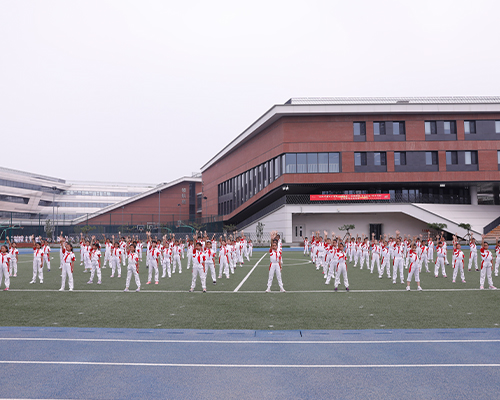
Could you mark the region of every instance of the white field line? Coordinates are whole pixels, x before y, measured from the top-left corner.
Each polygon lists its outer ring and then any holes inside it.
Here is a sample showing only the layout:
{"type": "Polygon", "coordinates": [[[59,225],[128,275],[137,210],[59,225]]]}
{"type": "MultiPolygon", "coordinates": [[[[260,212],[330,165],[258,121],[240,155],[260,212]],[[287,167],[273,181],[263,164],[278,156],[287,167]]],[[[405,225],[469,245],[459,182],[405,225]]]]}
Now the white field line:
{"type": "MultiPolygon", "coordinates": [[[[352,289],[348,292],[341,288],[339,288],[338,293],[383,293],[390,292],[401,293],[407,291],[404,289],[395,289],[379,290],[375,289],[359,290],[352,289]]],[[[247,274],[247,275],[234,291],[207,291],[207,293],[218,294],[238,293],[243,294],[254,294],[265,293],[265,291],[237,291],[245,281],[257,265],[247,274]]],[[[479,291],[479,288],[471,288],[467,289],[424,289],[423,292],[462,292],[479,291]]],[[[90,289],[76,290],[76,289],[72,292],[85,293],[119,293],[124,291],[122,290],[114,290],[108,289],[96,290],[90,289]]],[[[142,289],[139,293],[188,293],[188,290],[147,290],[142,289]]],[[[11,287],[10,292],[58,292],[58,289],[12,289],[11,287]]],[[[334,293],[333,288],[330,290],[303,290],[293,291],[287,290],[286,293],[316,293],[320,294],[329,293],[334,293]]],[[[136,291],[130,289],[130,293],[136,291]]],[[[412,290],[412,292],[417,292],[416,290],[412,290]]]]}
{"type": "Polygon", "coordinates": [[[108,339],[102,338],[29,338],[8,337],[4,338],[0,338],[0,342],[78,342],[101,343],[129,343],[162,344],[190,344],[188,343],[198,344],[278,344],[282,345],[287,344],[295,345],[300,344],[311,344],[315,345],[319,344],[336,345],[367,344],[434,344],[438,343],[443,344],[466,343],[500,343],[500,339],[446,339],[398,340],[323,340],[319,341],[315,340],[215,340],[205,339],[207,340],[195,339],[191,340],[187,339],[128,339],[112,338],[108,339]]]}
{"type": "Polygon", "coordinates": [[[233,292],[238,292],[241,287],[249,277],[258,265],[267,254],[265,252],[264,255],[258,260],[254,266],[243,279],[240,283],[234,290],[233,292]]]}
{"type": "Polygon", "coordinates": [[[463,367],[467,368],[474,367],[478,367],[483,368],[488,367],[499,368],[500,364],[351,364],[353,365],[345,364],[196,364],[160,363],[129,363],[107,362],[55,361],[0,361],[0,364],[5,364],[24,365],[28,364],[35,365],[61,365],[92,366],[140,367],[166,367],[189,368],[250,368],[254,369],[261,368],[303,369],[318,368],[340,369],[379,368],[452,368],[463,367]]]}

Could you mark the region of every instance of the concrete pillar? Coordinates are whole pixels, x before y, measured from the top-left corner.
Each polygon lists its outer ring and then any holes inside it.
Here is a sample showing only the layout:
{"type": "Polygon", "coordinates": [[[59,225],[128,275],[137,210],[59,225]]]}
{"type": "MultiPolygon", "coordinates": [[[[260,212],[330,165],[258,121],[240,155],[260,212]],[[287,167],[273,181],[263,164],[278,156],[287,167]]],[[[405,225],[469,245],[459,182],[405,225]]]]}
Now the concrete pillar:
{"type": "Polygon", "coordinates": [[[478,205],[477,188],[477,186],[470,186],[470,189],[471,205],[478,205]]]}

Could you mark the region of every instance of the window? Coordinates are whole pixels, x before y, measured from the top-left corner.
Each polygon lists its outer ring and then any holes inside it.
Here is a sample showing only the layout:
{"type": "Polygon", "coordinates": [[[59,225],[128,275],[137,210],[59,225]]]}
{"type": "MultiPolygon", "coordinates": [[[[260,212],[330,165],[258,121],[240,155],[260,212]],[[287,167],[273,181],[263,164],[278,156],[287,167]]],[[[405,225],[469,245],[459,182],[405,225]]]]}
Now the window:
{"type": "Polygon", "coordinates": [[[386,153],[384,152],[375,152],[374,155],[374,165],[378,166],[385,165],[386,165],[386,153]]]}
{"type": "Polygon", "coordinates": [[[285,169],[286,173],[296,173],[296,166],[297,168],[296,161],[296,154],[294,153],[287,153],[285,159],[286,159],[285,164],[285,169]]]}
{"type": "Polygon", "coordinates": [[[464,121],[464,133],[467,134],[476,134],[476,122],[474,121],[464,121]]]}
{"type": "Polygon", "coordinates": [[[318,154],[316,153],[307,153],[308,170],[306,171],[309,173],[317,173],[318,171],[318,154]]]}
{"type": "Polygon", "coordinates": [[[385,122],[374,122],[374,135],[385,135],[386,133],[385,126],[385,122]]]}
{"type": "Polygon", "coordinates": [[[321,173],[327,173],[328,171],[328,153],[318,153],[318,172],[321,173]]]}
{"type": "Polygon", "coordinates": [[[328,155],[328,172],[339,172],[340,170],[340,154],[338,153],[331,153],[329,154],[328,155]]]}
{"type": "Polygon", "coordinates": [[[406,165],[406,152],[395,152],[394,155],[394,164],[397,165],[406,165]]]}
{"type": "Polygon", "coordinates": [[[279,176],[281,176],[280,169],[280,157],[276,157],[274,161],[274,167],[275,179],[278,179],[279,176]]]}
{"type": "Polygon", "coordinates": [[[365,122],[354,122],[353,125],[354,132],[354,136],[361,136],[366,135],[366,126],[365,122]]]}
{"type": "Polygon", "coordinates": [[[264,188],[267,187],[268,183],[268,168],[267,162],[263,164],[263,186],[264,188]]]}
{"type": "Polygon", "coordinates": [[[367,161],[366,152],[355,152],[354,155],[355,162],[355,166],[358,166],[367,165],[367,161]]]}
{"type": "Polygon", "coordinates": [[[307,153],[298,153],[297,156],[297,173],[307,173],[307,153]]]}
{"type": "Polygon", "coordinates": [[[468,165],[477,165],[477,151],[466,151],[465,154],[465,164],[468,165]]]}
{"type": "Polygon", "coordinates": [[[454,121],[444,121],[444,134],[456,134],[456,122],[454,121]]]}
{"type": "Polygon", "coordinates": [[[426,121],[425,124],[425,134],[428,135],[433,134],[437,134],[437,130],[436,121],[426,121]]]}
{"type": "Polygon", "coordinates": [[[405,135],[405,126],[404,122],[393,122],[393,135],[405,135]]]}
{"type": "Polygon", "coordinates": [[[499,165],[500,163],[500,151],[497,151],[497,159],[499,165]]]}
{"type": "Polygon", "coordinates": [[[500,121],[495,121],[495,131],[496,133],[500,133],[500,121]]]}
{"type": "Polygon", "coordinates": [[[425,153],[426,159],[426,165],[437,165],[438,163],[438,152],[434,151],[430,151],[432,152],[427,152],[425,153]]]}
{"type": "Polygon", "coordinates": [[[458,164],[458,156],[457,151],[447,151],[446,154],[446,163],[447,165],[451,165],[458,164]]]}

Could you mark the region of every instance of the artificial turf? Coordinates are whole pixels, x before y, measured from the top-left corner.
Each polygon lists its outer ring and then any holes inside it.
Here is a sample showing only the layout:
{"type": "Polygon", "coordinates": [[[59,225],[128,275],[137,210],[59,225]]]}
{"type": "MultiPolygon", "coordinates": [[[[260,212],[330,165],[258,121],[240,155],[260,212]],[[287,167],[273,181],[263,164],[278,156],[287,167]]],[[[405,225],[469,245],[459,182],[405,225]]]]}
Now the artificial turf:
{"type": "MultiPolygon", "coordinates": [[[[32,255],[20,255],[18,276],[11,279],[10,291],[0,293],[3,311],[0,315],[0,326],[46,326],[136,328],[289,330],[298,329],[399,329],[450,328],[494,328],[500,325],[500,290],[433,291],[429,289],[479,289],[479,272],[465,270],[467,283],[451,283],[452,267],[446,266],[448,278],[435,278],[433,273],[421,272],[422,293],[416,291],[416,284],[412,281],[412,291],[407,292],[401,283],[392,284],[392,279],[383,278],[347,264],[351,292],[346,292],[342,284],[336,294],[333,283],[326,285],[323,276],[300,251],[284,251],[283,281],[287,293],[280,293],[275,279],[271,293],[265,293],[268,274],[269,258],[267,253],[255,251],[252,258],[227,279],[223,276],[214,286],[208,273],[207,280],[208,293],[202,295],[199,280],[195,293],[189,293],[191,270],[185,270],[186,259],[182,259],[184,272],[173,274],[172,278],[160,278],[159,285],[146,285],[147,272],[144,259],[140,267],[141,293],[134,292],[135,284],[133,277],[129,293],[124,293],[126,269],[122,268],[121,278],[110,278],[110,268],[103,269],[102,285],[87,284],[90,274],[83,272],[83,267],[75,263],[75,292],[58,292],[61,282],[58,252],[53,252],[52,271],[44,270],[44,283],[29,284],[32,276],[32,255]],[[263,259],[237,292],[233,292],[255,264],[264,255],[263,259]]],[[[494,276],[494,283],[500,283],[494,276]]]]}

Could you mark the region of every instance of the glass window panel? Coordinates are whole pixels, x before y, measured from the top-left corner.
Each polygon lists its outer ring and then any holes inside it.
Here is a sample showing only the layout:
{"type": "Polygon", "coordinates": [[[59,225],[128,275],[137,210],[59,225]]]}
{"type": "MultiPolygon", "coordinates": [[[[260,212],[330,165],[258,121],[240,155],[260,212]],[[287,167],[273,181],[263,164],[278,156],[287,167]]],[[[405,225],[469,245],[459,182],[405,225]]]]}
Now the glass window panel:
{"type": "Polygon", "coordinates": [[[281,175],[280,172],[280,157],[276,157],[274,161],[275,167],[274,166],[275,179],[276,179],[281,175]]]}
{"type": "Polygon", "coordinates": [[[354,153],[355,162],[355,166],[360,166],[361,164],[361,153],[354,153]]]}
{"type": "Polygon", "coordinates": [[[354,134],[356,136],[362,135],[361,134],[360,124],[356,122],[353,124],[354,134]]]}
{"type": "Polygon", "coordinates": [[[500,121],[495,121],[495,131],[496,133],[500,133],[500,121]]]}
{"type": "Polygon", "coordinates": [[[287,153],[286,156],[286,173],[296,173],[296,158],[297,158],[295,153],[287,153]]]}
{"type": "Polygon", "coordinates": [[[400,152],[400,165],[406,165],[406,152],[400,152]]]}
{"type": "Polygon", "coordinates": [[[274,164],[273,160],[270,160],[269,163],[269,183],[272,183],[274,179],[274,164]]]}
{"type": "Polygon", "coordinates": [[[427,152],[425,153],[426,159],[426,165],[432,165],[432,152],[427,152]]]}
{"type": "Polygon", "coordinates": [[[478,163],[477,156],[477,151],[472,151],[471,154],[471,163],[475,165],[478,163]]]}
{"type": "Polygon", "coordinates": [[[470,134],[470,121],[464,121],[464,133],[466,134],[470,134]]]}
{"type": "Polygon", "coordinates": [[[446,152],[446,164],[449,165],[452,163],[451,152],[446,152]]]}
{"type": "Polygon", "coordinates": [[[318,171],[318,154],[316,153],[307,153],[308,171],[306,172],[311,173],[317,173],[318,171]]]}
{"type": "Polygon", "coordinates": [[[500,163],[500,151],[497,151],[497,159],[499,165],[500,163]]]}
{"type": "Polygon", "coordinates": [[[381,165],[381,153],[377,152],[375,152],[374,155],[374,165],[378,166],[381,165]]]}
{"type": "Polygon", "coordinates": [[[400,126],[399,122],[393,122],[393,135],[399,135],[400,133],[400,126]]]}
{"type": "Polygon", "coordinates": [[[339,153],[329,153],[329,172],[334,173],[339,172],[340,168],[340,166],[339,153]]]}
{"type": "Polygon", "coordinates": [[[394,155],[394,164],[397,165],[401,165],[400,161],[400,157],[401,153],[399,152],[395,152],[394,155]]]}
{"type": "Polygon", "coordinates": [[[380,123],[378,122],[374,122],[374,126],[373,124],[374,130],[374,135],[380,135],[380,123]]]}
{"type": "Polygon", "coordinates": [[[268,183],[268,173],[267,162],[263,164],[263,186],[264,188],[267,187],[268,183]]]}
{"type": "Polygon", "coordinates": [[[297,156],[297,173],[307,173],[307,153],[298,153],[297,156]]]}
{"type": "Polygon", "coordinates": [[[427,135],[431,134],[431,123],[430,121],[426,121],[425,124],[425,134],[427,135]]]}
{"type": "Polygon", "coordinates": [[[470,165],[471,163],[471,153],[470,151],[466,151],[465,154],[465,163],[466,165],[470,165]]]}
{"type": "Polygon", "coordinates": [[[450,134],[451,132],[451,125],[450,121],[444,121],[444,133],[446,134],[450,134]]]}
{"type": "Polygon", "coordinates": [[[324,173],[328,172],[329,168],[329,158],[328,153],[319,153],[318,156],[318,170],[320,173],[324,173]]]}

